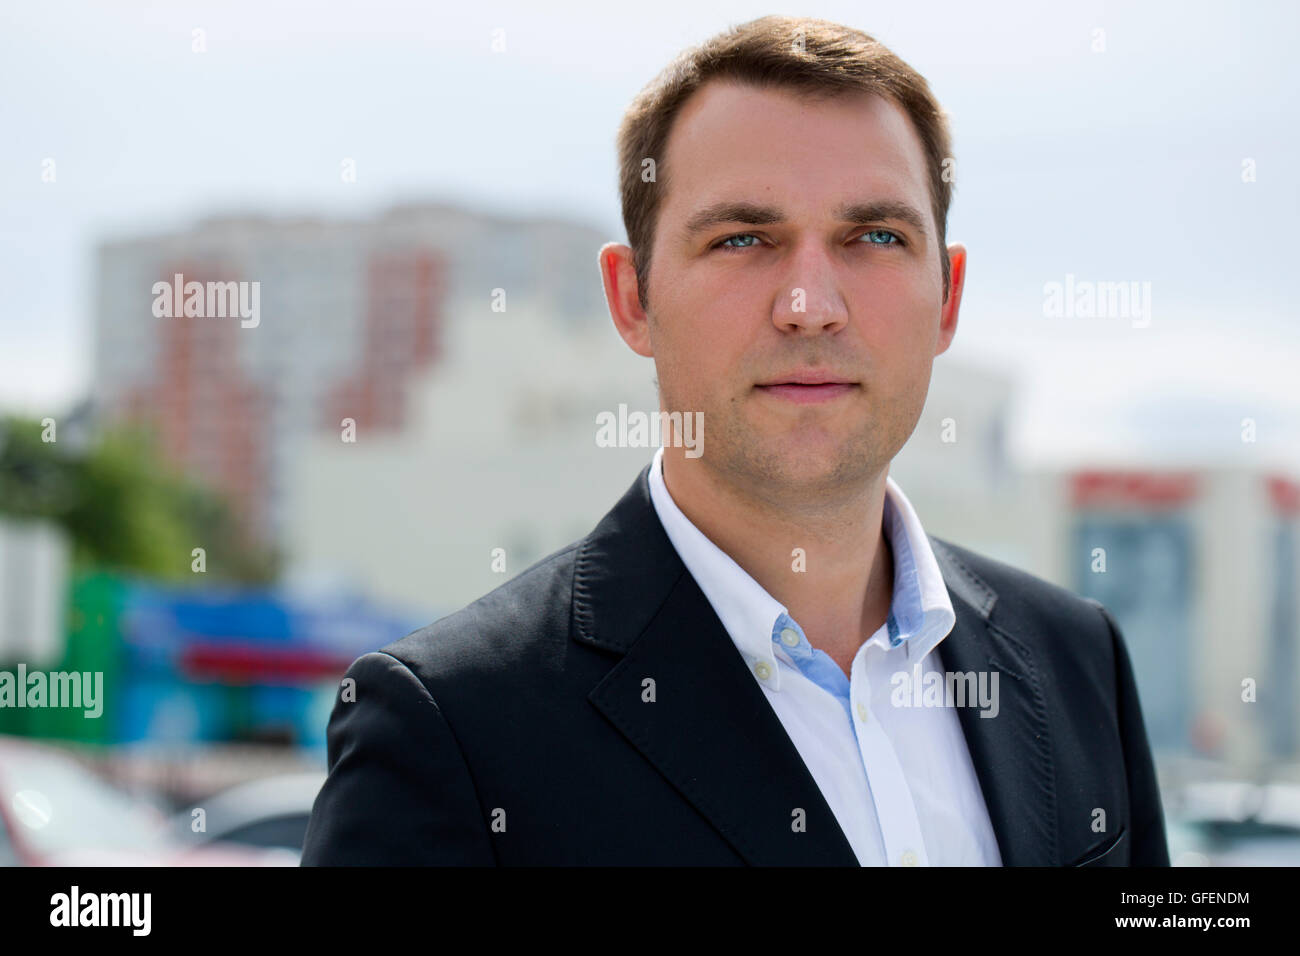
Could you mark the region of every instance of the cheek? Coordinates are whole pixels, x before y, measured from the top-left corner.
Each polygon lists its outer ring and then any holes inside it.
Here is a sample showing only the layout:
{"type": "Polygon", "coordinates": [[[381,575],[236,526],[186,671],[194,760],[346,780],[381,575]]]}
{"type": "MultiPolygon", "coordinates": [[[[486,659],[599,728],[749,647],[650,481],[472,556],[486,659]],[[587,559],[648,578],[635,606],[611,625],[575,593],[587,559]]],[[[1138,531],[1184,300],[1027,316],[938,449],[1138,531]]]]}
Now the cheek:
{"type": "Polygon", "coordinates": [[[932,288],[918,274],[882,273],[863,283],[856,291],[853,301],[861,336],[871,350],[880,355],[896,355],[901,363],[906,356],[929,349],[932,356],[937,332],[941,305],[932,288]]]}
{"type": "Polygon", "coordinates": [[[755,322],[767,320],[767,307],[746,290],[737,290],[735,283],[717,283],[708,285],[692,285],[689,294],[677,295],[666,301],[663,324],[666,328],[668,343],[676,362],[682,366],[700,370],[717,370],[719,374],[736,369],[739,359],[756,339],[755,322]]]}

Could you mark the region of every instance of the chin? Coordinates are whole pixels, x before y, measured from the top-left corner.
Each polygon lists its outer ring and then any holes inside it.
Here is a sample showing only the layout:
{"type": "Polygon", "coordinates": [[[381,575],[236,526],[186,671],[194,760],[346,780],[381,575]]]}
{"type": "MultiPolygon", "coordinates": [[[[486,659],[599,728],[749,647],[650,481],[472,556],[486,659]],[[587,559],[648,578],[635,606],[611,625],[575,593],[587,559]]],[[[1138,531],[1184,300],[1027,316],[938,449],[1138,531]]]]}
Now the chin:
{"type": "Polygon", "coordinates": [[[785,447],[771,447],[768,453],[760,456],[761,462],[758,471],[768,479],[792,486],[814,484],[843,473],[849,463],[842,447],[835,446],[811,448],[807,446],[785,447]]]}

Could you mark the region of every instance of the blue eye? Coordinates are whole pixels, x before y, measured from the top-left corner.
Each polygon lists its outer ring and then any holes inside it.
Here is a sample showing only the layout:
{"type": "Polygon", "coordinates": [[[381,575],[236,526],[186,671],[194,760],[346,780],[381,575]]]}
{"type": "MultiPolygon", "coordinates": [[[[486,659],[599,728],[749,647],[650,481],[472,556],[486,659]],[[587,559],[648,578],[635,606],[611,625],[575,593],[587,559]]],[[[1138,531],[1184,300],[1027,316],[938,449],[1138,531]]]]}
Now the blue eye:
{"type": "Polygon", "coordinates": [[[875,229],[862,234],[862,237],[883,235],[892,237],[897,241],[893,242],[869,242],[866,244],[885,245],[904,245],[902,238],[890,230],[882,229],[875,229]]]}
{"type": "Polygon", "coordinates": [[[738,246],[726,245],[734,239],[751,239],[758,240],[754,234],[737,234],[728,237],[716,244],[714,248],[724,248],[730,250],[735,250],[753,247],[749,244],[738,246]]]}

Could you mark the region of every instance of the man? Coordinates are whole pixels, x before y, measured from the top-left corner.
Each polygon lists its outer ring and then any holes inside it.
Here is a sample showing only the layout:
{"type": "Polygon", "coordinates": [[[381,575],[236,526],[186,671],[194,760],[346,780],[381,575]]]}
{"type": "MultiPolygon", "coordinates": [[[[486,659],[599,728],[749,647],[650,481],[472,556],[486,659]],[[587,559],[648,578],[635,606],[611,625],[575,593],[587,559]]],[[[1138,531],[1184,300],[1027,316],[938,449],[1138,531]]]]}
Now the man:
{"type": "Polygon", "coordinates": [[[945,118],[921,76],[867,35],[823,21],[769,17],[747,24],[686,53],[632,103],[619,137],[623,209],[630,245],[605,245],[598,262],[617,331],[637,354],[654,358],[663,412],[702,413],[707,441],[698,457],[670,441],[593,531],[462,610],[352,664],[327,733],[330,775],[316,802],[306,838],[304,864],[500,864],[1168,865],[1161,806],[1128,656],[1114,621],[1101,605],[927,534],[887,468],[919,421],[934,360],[954,338],[967,250],[945,242],[951,148],[945,118]]]}

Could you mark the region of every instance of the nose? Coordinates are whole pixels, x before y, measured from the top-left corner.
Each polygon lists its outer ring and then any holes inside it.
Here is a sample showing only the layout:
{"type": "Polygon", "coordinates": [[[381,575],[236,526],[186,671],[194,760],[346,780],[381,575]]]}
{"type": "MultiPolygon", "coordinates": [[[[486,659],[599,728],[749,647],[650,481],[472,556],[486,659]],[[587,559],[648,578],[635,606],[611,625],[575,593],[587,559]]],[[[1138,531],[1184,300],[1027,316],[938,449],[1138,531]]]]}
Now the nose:
{"type": "Polygon", "coordinates": [[[811,242],[794,251],[790,259],[789,279],[785,288],[774,303],[773,322],[780,331],[796,334],[836,333],[848,323],[847,307],[841,292],[830,252],[811,242]]]}

